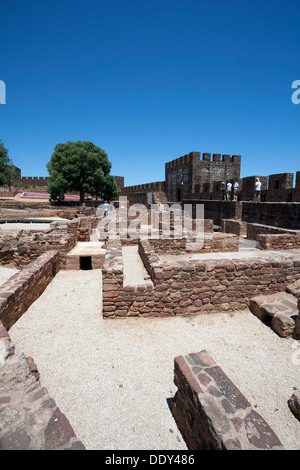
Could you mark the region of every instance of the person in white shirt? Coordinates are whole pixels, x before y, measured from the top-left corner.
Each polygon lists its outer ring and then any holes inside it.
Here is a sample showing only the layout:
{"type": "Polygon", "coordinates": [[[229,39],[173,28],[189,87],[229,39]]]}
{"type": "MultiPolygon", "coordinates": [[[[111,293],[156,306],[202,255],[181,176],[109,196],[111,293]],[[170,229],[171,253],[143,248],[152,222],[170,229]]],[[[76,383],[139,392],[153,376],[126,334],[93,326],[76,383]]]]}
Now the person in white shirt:
{"type": "Polygon", "coordinates": [[[254,197],[257,198],[258,202],[260,202],[261,187],[262,185],[261,180],[260,182],[259,178],[256,178],[255,186],[254,197]]]}
{"type": "Polygon", "coordinates": [[[230,181],[227,183],[226,190],[226,200],[230,200],[231,198],[232,184],[230,181]]]}
{"type": "Polygon", "coordinates": [[[237,201],[237,196],[239,185],[239,184],[235,179],[233,187],[233,200],[236,201],[237,201]]]}

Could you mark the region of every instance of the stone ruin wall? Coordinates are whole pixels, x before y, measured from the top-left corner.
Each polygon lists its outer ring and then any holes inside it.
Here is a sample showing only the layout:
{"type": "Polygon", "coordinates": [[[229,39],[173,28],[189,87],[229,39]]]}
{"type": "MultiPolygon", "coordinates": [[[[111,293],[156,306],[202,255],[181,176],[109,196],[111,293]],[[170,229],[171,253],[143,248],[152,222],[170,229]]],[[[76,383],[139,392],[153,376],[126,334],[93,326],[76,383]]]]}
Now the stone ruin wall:
{"type": "Polygon", "coordinates": [[[78,237],[78,220],[74,223],[70,223],[68,230],[61,230],[51,229],[44,231],[35,230],[7,231],[0,233],[0,248],[1,264],[12,267],[22,269],[37,258],[43,253],[50,250],[59,250],[62,267],[65,263],[66,253],[76,245],[78,237]]]}
{"type": "Polygon", "coordinates": [[[121,241],[108,242],[106,259],[103,266],[103,318],[118,318],[136,316],[146,317],[151,316],[157,317],[241,310],[248,308],[251,297],[262,294],[271,294],[285,289],[287,283],[300,278],[300,255],[291,256],[284,260],[252,259],[233,259],[179,261],[160,265],[155,251],[148,240],[139,240],[139,252],[150,277],[154,285],[131,285],[123,286],[123,270],[121,241]]]}
{"type": "Polygon", "coordinates": [[[275,202],[271,203],[265,203],[238,201],[219,201],[201,200],[197,201],[190,199],[182,200],[182,204],[190,204],[193,208],[193,214],[198,203],[204,206],[204,217],[208,219],[212,219],[215,225],[222,226],[222,221],[226,219],[235,220],[239,220],[246,223],[255,223],[294,230],[300,230],[300,203],[290,203],[286,202],[282,203],[275,202]]]}
{"type": "MultiPolygon", "coordinates": [[[[210,235],[206,232],[203,237],[203,241],[199,236],[199,241],[193,241],[194,245],[198,243],[199,248],[192,252],[201,253],[216,253],[237,252],[239,244],[239,237],[233,234],[213,233],[210,235]]],[[[186,253],[189,240],[185,238],[171,239],[157,238],[159,239],[149,239],[148,242],[157,254],[182,254],[186,253]]]]}
{"type": "Polygon", "coordinates": [[[238,220],[223,219],[221,229],[223,233],[231,233],[239,236],[243,236],[250,240],[256,240],[260,249],[265,250],[283,250],[296,249],[300,248],[300,230],[293,230],[260,224],[243,222],[238,220]]]}

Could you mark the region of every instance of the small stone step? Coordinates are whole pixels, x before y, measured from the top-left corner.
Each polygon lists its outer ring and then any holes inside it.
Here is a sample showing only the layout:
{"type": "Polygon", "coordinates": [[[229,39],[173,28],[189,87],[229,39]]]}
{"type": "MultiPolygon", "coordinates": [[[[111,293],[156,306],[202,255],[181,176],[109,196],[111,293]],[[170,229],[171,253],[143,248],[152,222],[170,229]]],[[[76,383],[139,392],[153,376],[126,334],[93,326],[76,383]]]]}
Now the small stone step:
{"type": "Polygon", "coordinates": [[[294,335],[295,329],[295,322],[298,316],[298,312],[297,299],[293,295],[286,292],[280,292],[275,294],[258,296],[251,299],[249,307],[252,313],[266,323],[270,323],[274,331],[281,337],[290,337],[294,335]]]}

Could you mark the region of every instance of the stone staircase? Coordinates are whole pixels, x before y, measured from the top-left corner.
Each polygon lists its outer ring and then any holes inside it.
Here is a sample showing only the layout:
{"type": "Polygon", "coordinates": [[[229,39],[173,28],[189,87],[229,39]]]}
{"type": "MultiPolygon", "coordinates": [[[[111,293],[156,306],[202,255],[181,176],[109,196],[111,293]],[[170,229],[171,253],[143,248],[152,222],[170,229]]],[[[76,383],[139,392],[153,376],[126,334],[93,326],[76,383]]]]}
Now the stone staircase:
{"type": "Polygon", "coordinates": [[[278,335],[282,337],[291,337],[295,339],[300,339],[300,280],[286,286],[286,291],[268,295],[262,295],[251,298],[249,307],[252,313],[262,320],[264,323],[269,324],[278,335]]]}

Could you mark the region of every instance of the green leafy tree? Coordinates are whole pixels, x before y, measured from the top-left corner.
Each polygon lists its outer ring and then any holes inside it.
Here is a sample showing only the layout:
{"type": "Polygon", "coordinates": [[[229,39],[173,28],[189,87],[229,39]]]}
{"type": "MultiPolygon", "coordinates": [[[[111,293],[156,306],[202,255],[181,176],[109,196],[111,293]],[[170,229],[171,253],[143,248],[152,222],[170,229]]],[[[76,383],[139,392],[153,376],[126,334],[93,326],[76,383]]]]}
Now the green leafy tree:
{"type": "Polygon", "coordinates": [[[4,146],[3,142],[0,139],[0,186],[2,186],[6,185],[10,187],[11,186],[11,182],[15,172],[12,162],[9,156],[8,155],[8,151],[4,146]]]}
{"type": "Polygon", "coordinates": [[[47,167],[50,176],[47,188],[52,200],[63,199],[64,192],[73,191],[80,192],[80,201],[83,202],[85,193],[93,196],[110,199],[118,194],[118,189],[115,180],[110,174],[111,164],[105,151],[90,142],[82,141],[73,142],[69,141],[66,143],[56,145],[53,153],[47,167]]]}

